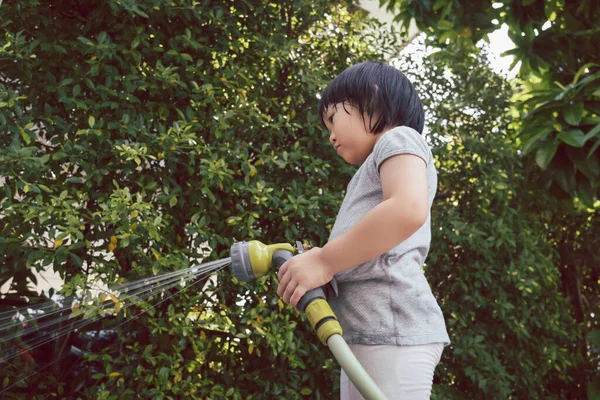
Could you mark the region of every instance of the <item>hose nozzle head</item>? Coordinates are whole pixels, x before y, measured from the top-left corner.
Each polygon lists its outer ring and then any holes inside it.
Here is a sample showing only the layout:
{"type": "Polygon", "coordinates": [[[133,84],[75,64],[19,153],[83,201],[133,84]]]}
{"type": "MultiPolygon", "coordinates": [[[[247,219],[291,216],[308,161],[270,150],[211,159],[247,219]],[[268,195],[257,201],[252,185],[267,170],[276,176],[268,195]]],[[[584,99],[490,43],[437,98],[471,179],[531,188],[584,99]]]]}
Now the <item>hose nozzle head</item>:
{"type": "Polygon", "coordinates": [[[272,265],[273,254],[278,250],[287,250],[294,254],[295,250],[292,245],[285,243],[266,245],[257,240],[246,242],[245,241],[234,243],[231,247],[230,253],[231,255],[231,269],[235,277],[240,281],[250,281],[264,276],[272,265]]]}

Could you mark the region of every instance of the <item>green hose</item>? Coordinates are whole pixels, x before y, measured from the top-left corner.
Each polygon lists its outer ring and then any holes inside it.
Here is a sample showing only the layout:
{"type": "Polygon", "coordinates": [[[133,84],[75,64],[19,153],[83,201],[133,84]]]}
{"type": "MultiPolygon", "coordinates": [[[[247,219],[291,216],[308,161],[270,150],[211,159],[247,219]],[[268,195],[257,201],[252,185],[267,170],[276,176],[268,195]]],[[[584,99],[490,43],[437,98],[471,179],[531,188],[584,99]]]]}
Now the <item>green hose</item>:
{"type": "Polygon", "coordinates": [[[366,400],[387,400],[386,396],[371,378],[358,361],[343,338],[338,334],[332,334],[327,341],[328,346],[350,380],[365,399],[366,400]]]}

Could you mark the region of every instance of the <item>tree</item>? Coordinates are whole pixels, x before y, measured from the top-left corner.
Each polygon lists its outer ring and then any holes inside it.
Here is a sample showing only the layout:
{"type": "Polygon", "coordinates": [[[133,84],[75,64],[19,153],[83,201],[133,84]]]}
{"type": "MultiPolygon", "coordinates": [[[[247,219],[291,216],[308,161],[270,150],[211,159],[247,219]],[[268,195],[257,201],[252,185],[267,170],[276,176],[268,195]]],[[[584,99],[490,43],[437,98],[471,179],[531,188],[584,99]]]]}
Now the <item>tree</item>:
{"type": "Polygon", "coordinates": [[[576,196],[590,208],[599,197],[600,180],[600,73],[597,56],[600,52],[600,32],[597,26],[600,10],[595,0],[572,1],[528,0],[503,0],[492,2],[481,0],[458,1],[454,0],[419,1],[382,0],[407,29],[413,18],[420,30],[435,38],[441,47],[477,49],[474,45],[505,24],[515,48],[505,53],[514,56],[514,65],[520,63],[520,77],[523,83],[514,104],[518,116],[517,124],[521,151],[535,151],[535,161],[543,169],[549,171],[544,176],[553,192],[559,195],[576,196]]]}

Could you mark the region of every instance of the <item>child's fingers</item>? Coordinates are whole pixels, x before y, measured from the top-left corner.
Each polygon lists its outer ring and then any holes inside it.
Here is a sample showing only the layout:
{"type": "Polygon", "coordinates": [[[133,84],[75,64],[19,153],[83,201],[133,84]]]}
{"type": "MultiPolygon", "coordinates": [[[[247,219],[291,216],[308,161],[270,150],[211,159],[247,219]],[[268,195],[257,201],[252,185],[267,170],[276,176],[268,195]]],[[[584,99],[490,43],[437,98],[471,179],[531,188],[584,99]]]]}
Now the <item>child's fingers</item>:
{"type": "Polygon", "coordinates": [[[292,305],[295,305],[291,303],[290,304],[290,300],[295,291],[299,284],[295,281],[290,281],[286,288],[284,293],[282,297],[285,303],[292,305]]]}
{"type": "Polygon", "coordinates": [[[286,261],[280,268],[277,274],[278,279],[281,281],[282,278],[285,274],[288,268],[288,262],[286,261]]]}
{"type": "Polygon", "coordinates": [[[302,286],[298,285],[295,289],[293,295],[291,296],[289,304],[293,306],[298,310],[297,306],[300,300],[306,292],[306,291],[302,286]]]}
{"type": "Polygon", "coordinates": [[[291,279],[291,274],[285,274],[279,277],[280,281],[280,282],[277,289],[277,293],[279,297],[283,297],[283,296],[288,285],[291,279]]]}

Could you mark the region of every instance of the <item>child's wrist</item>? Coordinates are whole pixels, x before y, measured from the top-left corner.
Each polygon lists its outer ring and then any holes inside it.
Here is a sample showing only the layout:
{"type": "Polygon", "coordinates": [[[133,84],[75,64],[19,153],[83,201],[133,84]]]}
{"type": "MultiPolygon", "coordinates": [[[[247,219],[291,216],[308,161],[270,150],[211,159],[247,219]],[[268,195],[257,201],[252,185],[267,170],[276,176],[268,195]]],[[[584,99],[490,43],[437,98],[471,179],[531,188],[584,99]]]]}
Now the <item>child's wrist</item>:
{"type": "Polygon", "coordinates": [[[330,245],[328,249],[326,244],[324,247],[320,249],[319,255],[321,262],[325,269],[327,274],[332,277],[338,272],[336,269],[336,257],[332,254],[330,245]]]}

